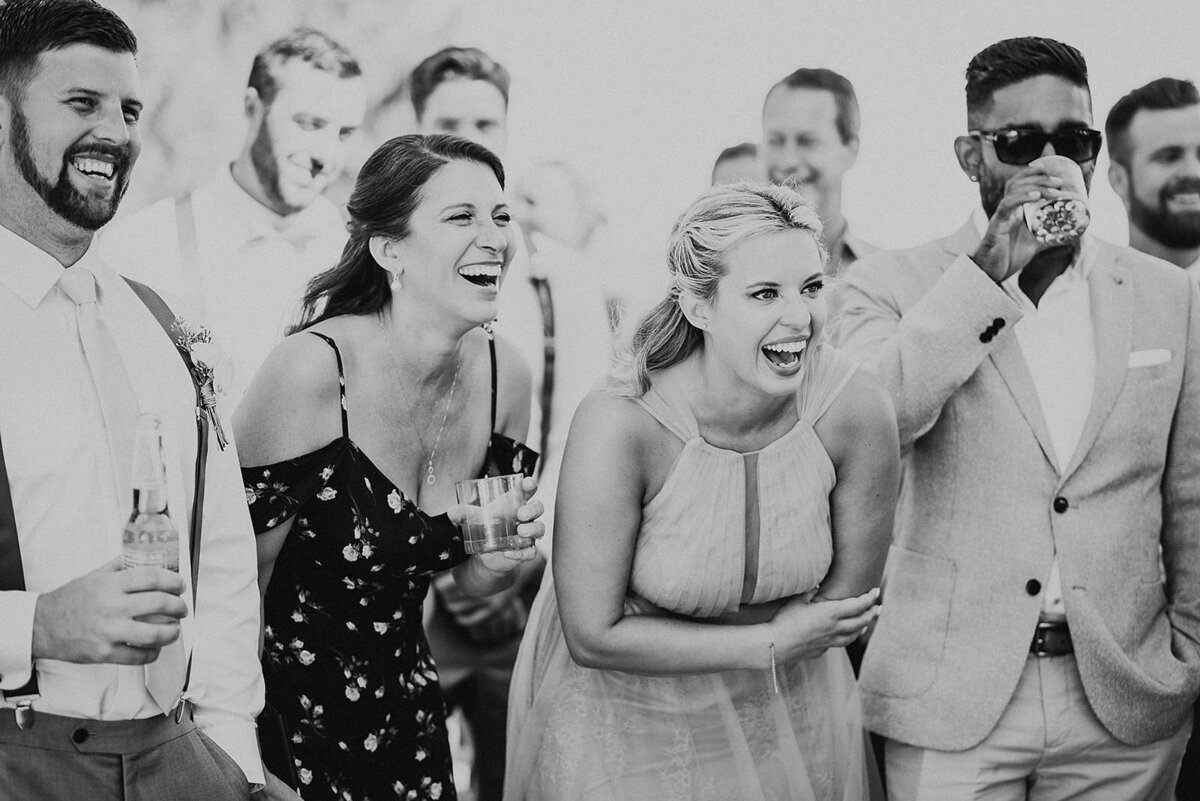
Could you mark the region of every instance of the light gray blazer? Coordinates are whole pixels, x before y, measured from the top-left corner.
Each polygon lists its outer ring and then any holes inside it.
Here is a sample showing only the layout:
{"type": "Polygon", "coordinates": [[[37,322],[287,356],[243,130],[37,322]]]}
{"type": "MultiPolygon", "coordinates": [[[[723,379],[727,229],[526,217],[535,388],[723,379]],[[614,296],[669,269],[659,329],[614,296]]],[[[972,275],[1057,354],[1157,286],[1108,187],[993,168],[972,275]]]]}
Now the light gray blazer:
{"type": "Polygon", "coordinates": [[[1086,695],[1100,720],[1119,741],[1141,745],[1177,731],[1200,688],[1200,291],[1183,270],[1133,250],[1090,239],[1098,257],[1089,277],[1097,356],[1093,402],[1072,461],[1061,473],[1056,469],[1049,433],[1013,327],[1022,315],[1017,305],[969,259],[980,237],[970,220],[957,234],[912,249],[871,255],[849,269],[834,343],[883,379],[894,399],[906,464],[893,544],[888,557],[881,614],[864,659],[861,682],[868,726],[888,737],[927,748],[958,751],[978,744],[993,728],[1014,690],[1028,654],[1053,556],[1058,553],[1066,611],[1086,695]],[[1160,545],[1167,581],[1160,578],[1160,545]]]}

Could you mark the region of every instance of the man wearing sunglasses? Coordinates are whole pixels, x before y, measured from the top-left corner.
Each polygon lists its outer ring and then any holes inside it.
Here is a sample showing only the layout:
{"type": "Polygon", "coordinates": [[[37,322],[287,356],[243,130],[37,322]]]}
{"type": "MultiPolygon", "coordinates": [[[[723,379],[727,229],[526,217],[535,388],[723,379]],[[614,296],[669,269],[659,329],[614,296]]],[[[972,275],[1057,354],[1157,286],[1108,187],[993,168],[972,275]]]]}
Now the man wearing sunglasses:
{"type": "Polygon", "coordinates": [[[1067,199],[1085,202],[1101,138],[1093,128],[1086,65],[1077,49],[1050,39],[1029,37],[998,42],[975,55],[966,71],[967,126],[953,144],[960,167],[980,188],[981,206],[955,234],[917,248],[867,257],[849,271],[839,345],[884,379],[893,394],[906,464],[880,614],[862,665],[861,685],[867,724],[887,737],[887,775],[891,799],[1171,799],[1200,681],[1200,338],[1200,289],[1181,271],[1143,254],[1089,236],[1056,245],[1039,242],[1025,222],[1025,204],[1067,199]]]}

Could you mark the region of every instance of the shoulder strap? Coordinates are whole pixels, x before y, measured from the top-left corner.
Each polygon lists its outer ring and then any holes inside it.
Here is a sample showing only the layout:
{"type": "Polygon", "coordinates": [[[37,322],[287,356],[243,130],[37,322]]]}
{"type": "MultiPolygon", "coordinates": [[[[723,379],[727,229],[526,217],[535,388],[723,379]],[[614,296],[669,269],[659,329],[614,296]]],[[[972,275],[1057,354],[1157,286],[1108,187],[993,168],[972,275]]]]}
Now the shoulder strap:
{"type": "Polygon", "coordinates": [[[491,371],[490,414],[490,423],[489,432],[494,433],[496,428],[497,412],[497,361],[494,335],[488,330],[488,343],[491,371]]]}
{"type": "Polygon", "coordinates": [[[0,442],[0,591],[25,589],[23,566],[17,534],[15,515],[3,452],[2,440],[0,442]]]}
{"type": "Polygon", "coordinates": [[[208,417],[204,412],[200,384],[186,348],[180,340],[181,333],[174,325],[176,317],[164,300],[149,286],[125,277],[126,282],[155,318],[174,344],[192,381],[196,395],[197,450],[194,477],[193,507],[190,518],[191,542],[190,546],[193,602],[193,609],[196,603],[200,549],[202,529],[209,427],[208,417]]]}
{"type": "Polygon", "coordinates": [[[207,316],[202,283],[200,279],[199,268],[198,245],[193,195],[189,193],[176,201],[175,206],[176,229],[180,252],[182,278],[197,313],[203,318],[207,316]]]}
{"type": "MultiPolygon", "coordinates": [[[[190,519],[190,557],[193,610],[195,615],[198,601],[198,579],[200,562],[209,431],[209,419],[204,409],[201,385],[187,348],[181,339],[182,333],[175,325],[176,317],[164,300],[148,286],[123,276],[128,285],[149,310],[174,344],[192,381],[195,392],[195,415],[197,431],[197,446],[194,473],[193,506],[190,519]]],[[[189,652],[180,702],[175,709],[175,722],[181,721],[186,704],[182,702],[189,688],[193,654],[189,652]]]]}
{"type": "Polygon", "coordinates": [[[344,368],[340,352],[334,339],[328,336],[311,330],[307,332],[325,341],[334,351],[338,374],[339,392],[339,399],[343,436],[348,441],[349,439],[347,403],[346,405],[344,368]]]}

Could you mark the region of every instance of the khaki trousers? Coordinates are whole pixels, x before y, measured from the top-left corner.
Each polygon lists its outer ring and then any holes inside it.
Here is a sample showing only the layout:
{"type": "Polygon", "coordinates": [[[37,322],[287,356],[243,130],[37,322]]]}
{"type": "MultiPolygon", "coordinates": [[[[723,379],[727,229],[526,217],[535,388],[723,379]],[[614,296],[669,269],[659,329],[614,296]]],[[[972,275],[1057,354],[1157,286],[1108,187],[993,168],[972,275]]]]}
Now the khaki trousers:
{"type": "Polygon", "coordinates": [[[886,746],[889,801],[1060,801],[1102,799],[1126,801],[1170,801],[1191,725],[1190,719],[1175,735],[1143,746],[1128,746],[1114,739],[1095,716],[1085,696],[1074,656],[1046,657],[1029,656],[1013,696],[993,731],[978,746],[958,753],[925,749],[889,740],[886,746]]]}

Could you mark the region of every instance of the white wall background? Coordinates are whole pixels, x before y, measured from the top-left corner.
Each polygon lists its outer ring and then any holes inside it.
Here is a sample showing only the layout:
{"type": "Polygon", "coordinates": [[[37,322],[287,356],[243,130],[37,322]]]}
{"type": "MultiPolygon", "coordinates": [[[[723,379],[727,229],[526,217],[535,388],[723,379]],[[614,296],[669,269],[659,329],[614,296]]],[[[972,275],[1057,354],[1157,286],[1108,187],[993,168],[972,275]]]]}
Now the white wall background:
{"type": "MultiPolygon", "coordinates": [[[[905,247],[948,232],[963,222],[979,195],[956,166],[952,139],[966,129],[962,74],[971,56],[987,45],[1009,36],[1044,35],[1078,46],[1088,61],[1098,129],[1116,98],[1163,74],[1200,80],[1200,4],[1194,1],[1008,0],[1001,2],[865,2],[822,0],[659,0],[592,2],[533,0],[484,0],[462,4],[452,27],[455,44],[482,46],[513,72],[508,162],[514,172],[541,158],[561,158],[577,164],[594,179],[614,226],[630,244],[656,261],[675,216],[707,185],[712,162],[724,146],[759,139],[761,103],[770,85],[799,66],[827,66],[847,76],[857,88],[862,112],[860,159],[845,181],[845,212],[860,235],[884,247],[905,247]]],[[[1102,156],[1093,186],[1094,230],[1113,241],[1126,242],[1124,211],[1106,180],[1107,157],[1102,156]]]]}

